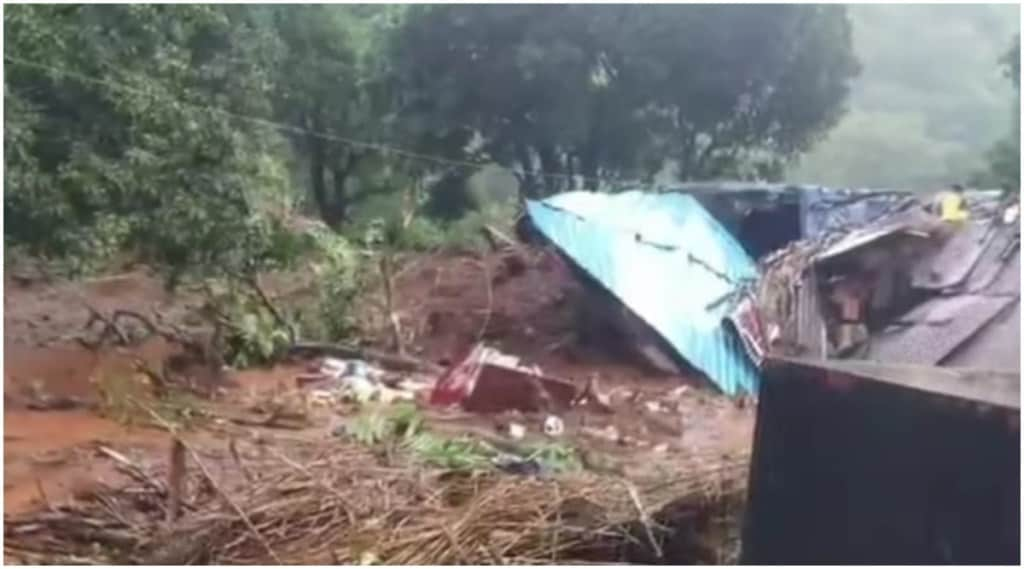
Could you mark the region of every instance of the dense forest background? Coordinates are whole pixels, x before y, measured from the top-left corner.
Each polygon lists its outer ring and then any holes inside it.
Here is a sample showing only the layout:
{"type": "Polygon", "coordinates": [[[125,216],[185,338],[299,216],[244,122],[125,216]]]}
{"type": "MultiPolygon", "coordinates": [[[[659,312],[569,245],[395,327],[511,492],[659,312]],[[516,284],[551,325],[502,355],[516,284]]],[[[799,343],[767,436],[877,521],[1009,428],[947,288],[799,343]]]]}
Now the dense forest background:
{"type": "Polygon", "coordinates": [[[822,143],[814,148],[786,175],[789,180],[840,186],[885,187],[933,189],[957,181],[967,181],[987,165],[992,142],[1007,136],[1013,126],[1020,99],[1001,67],[992,65],[1003,56],[1019,28],[1019,5],[858,5],[848,8],[853,28],[853,47],[862,65],[862,75],[852,82],[848,113],[822,143]]]}
{"type": "Polygon", "coordinates": [[[787,180],[834,185],[929,189],[955,181],[1019,187],[1019,58],[1017,6],[582,6],[360,6],[20,5],[4,7],[5,244],[10,252],[71,261],[73,272],[94,270],[124,254],[175,270],[247,274],[294,257],[296,226],[315,218],[336,239],[425,248],[470,238],[483,223],[514,218],[518,200],[575,188],[614,189],[634,180],[787,180]]]}

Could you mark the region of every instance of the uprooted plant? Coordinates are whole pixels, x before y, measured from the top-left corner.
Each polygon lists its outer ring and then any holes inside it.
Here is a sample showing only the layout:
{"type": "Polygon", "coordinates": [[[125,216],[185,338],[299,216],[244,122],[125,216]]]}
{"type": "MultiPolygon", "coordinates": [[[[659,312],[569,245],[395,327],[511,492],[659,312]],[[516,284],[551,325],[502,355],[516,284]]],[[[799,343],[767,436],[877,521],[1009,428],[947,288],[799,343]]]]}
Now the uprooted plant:
{"type": "Polygon", "coordinates": [[[238,367],[268,364],[278,359],[291,347],[302,341],[337,341],[350,336],[356,327],[352,306],[360,287],[359,260],[354,250],[343,237],[324,228],[304,233],[282,251],[271,251],[258,262],[254,260],[235,271],[216,271],[200,276],[205,311],[212,326],[223,329],[221,350],[226,363],[238,367]],[[263,282],[261,274],[276,273],[299,285],[285,291],[273,291],[263,282]]]}

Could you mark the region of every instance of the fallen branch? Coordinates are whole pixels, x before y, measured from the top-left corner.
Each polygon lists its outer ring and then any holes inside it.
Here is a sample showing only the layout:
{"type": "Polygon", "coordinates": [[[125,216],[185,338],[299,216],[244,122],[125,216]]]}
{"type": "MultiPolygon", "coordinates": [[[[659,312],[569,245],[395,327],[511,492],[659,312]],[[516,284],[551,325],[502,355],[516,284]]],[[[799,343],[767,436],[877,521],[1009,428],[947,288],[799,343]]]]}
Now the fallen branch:
{"type": "Polygon", "coordinates": [[[282,313],[269,297],[261,285],[258,274],[255,274],[245,280],[246,282],[253,290],[263,306],[267,309],[278,324],[288,331],[289,339],[289,343],[294,343],[298,334],[293,323],[286,319],[282,313]]]}
{"type": "Polygon", "coordinates": [[[288,412],[284,409],[279,407],[272,410],[266,418],[256,419],[230,415],[224,415],[222,416],[235,424],[243,426],[269,428],[277,428],[289,430],[302,430],[306,426],[289,424],[284,421],[289,419],[303,422],[307,422],[307,417],[303,414],[295,412],[288,412]]]}
{"type": "Polygon", "coordinates": [[[118,327],[113,319],[106,317],[97,309],[88,303],[83,301],[82,304],[91,315],[83,327],[84,330],[90,330],[95,322],[100,322],[103,326],[98,339],[94,342],[89,342],[83,338],[79,337],[78,340],[83,346],[90,350],[95,350],[103,345],[106,341],[109,335],[114,335],[120,346],[128,346],[130,342],[126,334],[118,327]]]}
{"type": "Polygon", "coordinates": [[[167,493],[167,488],[148,475],[142,467],[122,454],[108,447],[100,445],[95,449],[101,454],[112,460],[116,463],[118,469],[129,476],[131,478],[155,491],[159,495],[164,497],[167,493]]]}
{"type": "Polygon", "coordinates": [[[638,492],[634,484],[623,478],[623,483],[626,488],[630,498],[636,509],[640,518],[640,521],[645,531],[646,536],[657,558],[660,559],[664,557],[663,551],[655,536],[653,531],[651,518],[641,502],[638,492]]]}
{"type": "Polygon", "coordinates": [[[318,477],[307,468],[299,464],[273,449],[271,453],[282,462],[305,475],[312,481],[333,495],[343,505],[349,524],[354,524],[356,521],[353,511],[354,507],[348,499],[331,485],[318,477]]]}
{"type": "Polygon", "coordinates": [[[241,459],[241,456],[237,448],[236,438],[232,437],[229,441],[228,448],[233,460],[245,478],[247,483],[251,484],[254,482],[254,478],[241,459]]]}

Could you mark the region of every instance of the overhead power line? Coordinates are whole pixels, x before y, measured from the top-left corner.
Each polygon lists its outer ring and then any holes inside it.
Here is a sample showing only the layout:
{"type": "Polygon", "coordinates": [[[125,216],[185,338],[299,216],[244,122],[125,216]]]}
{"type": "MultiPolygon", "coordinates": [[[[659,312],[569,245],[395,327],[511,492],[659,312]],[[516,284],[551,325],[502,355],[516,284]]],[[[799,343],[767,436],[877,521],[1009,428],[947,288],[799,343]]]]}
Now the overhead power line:
{"type": "MultiPolygon", "coordinates": [[[[215,113],[239,120],[287,133],[310,136],[356,148],[373,151],[446,166],[478,169],[491,163],[476,162],[449,158],[417,152],[385,144],[354,139],[333,133],[316,131],[293,125],[239,113],[218,107],[189,102],[165,93],[165,98],[183,106],[215,113]]],[[[110,89],[150,97],[154,95],[153,91],[146,90],[64,69],[4,54],[4,61],[58,74],[84,82],[100,85],[110,89]]],[[[621,182],[621,180],[612,180],[590,177],[542,172],[536,175],[546,179],[592,182],[621,182]]],[[[514,175],[518,172],[513,169],[496,163],[496,166],[514,175]]]]}

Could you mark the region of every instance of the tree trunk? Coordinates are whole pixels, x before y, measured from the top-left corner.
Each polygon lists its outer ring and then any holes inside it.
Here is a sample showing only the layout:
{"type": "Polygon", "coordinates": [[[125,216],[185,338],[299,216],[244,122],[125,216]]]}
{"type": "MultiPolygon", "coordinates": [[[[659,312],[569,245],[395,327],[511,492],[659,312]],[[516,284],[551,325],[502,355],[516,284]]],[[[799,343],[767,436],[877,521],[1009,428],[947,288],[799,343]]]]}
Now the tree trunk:
{"type": "Polygon", "coordinates": [[[340,224],[346,220],[348,216],[349,202],[346,186],[349,173],[348,166],[333,166],[332,171],[333,185],[334,189],[331,207],[331,216],[335,221],[336,224],[340,224]]]}
{"type": "Polygon", "coordinates": [[[539,197],[540,189],[534,169],[529,149],[523,144],[517,144],[516,147],[517,160],[521,163],[522,173],[520,184],[520,194],[529,199],[535,199],[539,197]]]}
{"type": "Polygon", "coordinates": [[[542,146],[539,151],[541,173],[540,174],[542,190],[545,196],[557,193],[562,189],[564,182],[564,178],[560,177],[564,174],[564,170],[559,162],[556,150],[550,146],[542,146]]]}
{"type": "MultiPolygon", "coordinates": [[[[308,139],[310,156],[309,171],[312,193],[323,221],[332,227],[336,226],[337,220],[332,215],[333,208],[331,198],[328,194],[326,176],[326,143],[323,139],[310,135],[308,139]]],[[[318,131],[319,121],[314,117],[312,121],[306,121],[312,123],[312,130],[318,131]]]]}

